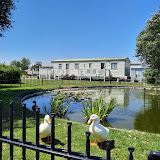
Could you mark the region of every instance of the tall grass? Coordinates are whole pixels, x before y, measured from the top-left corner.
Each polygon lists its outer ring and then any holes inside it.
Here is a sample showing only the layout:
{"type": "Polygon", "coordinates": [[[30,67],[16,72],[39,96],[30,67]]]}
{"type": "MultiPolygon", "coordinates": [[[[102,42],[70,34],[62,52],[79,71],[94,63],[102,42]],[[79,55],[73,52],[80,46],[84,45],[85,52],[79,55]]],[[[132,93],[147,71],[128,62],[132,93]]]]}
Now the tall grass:
{"type": "Polygon", "coordinates": [[[94,100],[90,100],[86,102],[88,103],[83,103],[83,107],[84,111],[82,110],[81,110],[83,114],[85,117],[85,118],[89,119],[88,118],[93,114],[99,115],[97,116],[99,117],[101,121],[105,120],[108,115],[113,111],[116,105],[113,99],[112,99],[108,104],[102,96],[102,92],[101,92],[98,99],[94,100]]]}
{"type": "Polygon", "coordinates": [[[68,103],[65,101],[65,97],[64,93],[59,92],[56,97],[51,99],[50,101],[51,111],[53,114],[54,112],[56,116],[60,118],[66,118],[69,113],[71,113],[72,109],[71,111],[69,111],[70,105],[70,103],[68,103]]]}

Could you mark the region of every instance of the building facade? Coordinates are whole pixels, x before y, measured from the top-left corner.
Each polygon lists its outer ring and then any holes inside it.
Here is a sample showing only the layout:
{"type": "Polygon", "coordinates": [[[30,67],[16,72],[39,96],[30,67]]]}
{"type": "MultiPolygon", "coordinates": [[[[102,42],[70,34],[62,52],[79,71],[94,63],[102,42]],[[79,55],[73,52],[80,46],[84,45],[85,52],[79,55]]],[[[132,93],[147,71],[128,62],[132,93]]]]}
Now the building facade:
{"type": "Polygon", "coordinates": [[[132,61],[130,65],[130,75],[131,73],[130,77],[131,75],[131,80],[132,82],[137,81],[138,82],[142,82],[144,77],[143,78],[143,73],[148,67],[146,63],[147,62],[136,62],[132,61]]]}
{"type": "Polygon", "coordinates": [[[39,78],[52,79],[53,79],[54,75],[54,73],[53,66],[40,66],[39,69],[39,78]]]}
{"type": "Polygon", "coordinates": [[[60,79],[66,76],[73,77],[73,76],[79,79],[87,78],[91,80],[92,78],[95,79],[103,79],[105,80],[106,78],[113,77],[117,78],[126,79],[130,76],[130,61],[128,57],[122,57],[118,58],[103,58],[83,59],[69,59],[57,60],[51,61],[54,67],[54,79],[60,79]]]}

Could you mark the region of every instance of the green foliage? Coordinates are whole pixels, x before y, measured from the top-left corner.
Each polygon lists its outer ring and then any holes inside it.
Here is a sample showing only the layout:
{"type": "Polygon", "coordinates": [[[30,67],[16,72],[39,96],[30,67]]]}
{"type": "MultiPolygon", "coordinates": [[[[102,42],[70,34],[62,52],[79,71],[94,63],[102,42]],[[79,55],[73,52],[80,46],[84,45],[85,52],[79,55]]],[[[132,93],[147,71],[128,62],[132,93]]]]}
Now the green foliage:
{"type": "Polygon", "coordinates": [[[16,9],[14,2],[14,0],[1,0],[0,3],[0,37],[4,36],[3,35],[3,31],[4,32],[12,27],[12,21],[13,23],[12,19],[11,21],[12,13],[11,11],[16,9]]]}
{"type": "Polygon", "coordinates": [[[55,98],[51,99],[50,104],[51,108],[51,112],[56,114],[57,117],[62,118],[66,118],[69,113],[71,113],[71,111],[69,111],[70,105],[70,103],[66,103],[65,101],[65,97],[64,93],[59,92],[55,98]]]}
{"type": "Polygon", "coordinates": [[[16,68],[14,68],[11,66],[7,66],[3,64],[0,64],[0,82],[1,84],[5,83],[14,84],[19,82],[20,78],[20,70],[16,68]]]}
{"type": "Polygon", "coordinates": [[[109,102],[111,103],[107,103],[100,93],[99,98],[100,99],[92,100],[88,101],[87,103],[83,103],[84,112],[82,109],[82,112],[86,119],[87,117],[87,119],[93,114],[99,115],[98,116],[102,121],[106,119],[106,118],[114,109],[116,105],[115,104],[114,100],[113,99],[109,102]]]}
{"type": "Polygon", "coordinates": [[[160,71],[160,36],[160,10],[158,10],[158,13],[153,14],[150,20],[148,20],[144,30],[141,31],[137,37],[136,42],[136,55],[134,55],[140,59],[141,61],[145,60],[148,65],[152,68],[158,70],[159,73],[160,71]]]}
{"type": "Polygon", "coordinates": [[[23,71],[29,68],[29,66],[31,63],[29,59],[24,57],[23,59],[22,57],[21,64],[21,68],[23,71]]]}
{"type": "Polygon", "coordinates": [[[18,68],[23,71],[29,68],[29,66],[31,63],[29,59],[24,57],[24,59],[23,57],[21,61],[19,61],[15,60],[11,61],[10,65],[13,67],[18,68]]]}
{"type": "Polygon", "coordinates": [[[42,66],[42,62],[38,61],[37,63],[36,61],[34,65],[32,65],[31,70],[33,69],[37,69],[35,70],[39,71],[39,67],[42,66]]]}
{"type": "Polygon", "coordinates": [[[143,74],[145,78],[144,80],[148,83],[151,84],[156,84],[154,83],[159,84],[160,84],[160,75],[156,69],[148,68],[148,70],[147,68],[143,74]]]}
{"type": "Polygon", "coordinates": [[[14,61],[11,61],[10,65],[17,68],[21,68],[21,62],[16,60],[12,60],[14,61]]]}

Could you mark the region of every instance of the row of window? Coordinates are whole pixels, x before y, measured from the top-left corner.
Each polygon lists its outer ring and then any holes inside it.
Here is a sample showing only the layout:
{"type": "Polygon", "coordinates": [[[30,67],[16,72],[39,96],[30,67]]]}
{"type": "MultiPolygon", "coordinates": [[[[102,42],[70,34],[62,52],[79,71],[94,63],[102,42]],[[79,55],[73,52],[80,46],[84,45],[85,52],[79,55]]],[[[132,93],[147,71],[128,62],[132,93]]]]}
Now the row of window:
{"type": "MultiPolygon", "coordinates": [[[[111,63],[111,69],[113,70],[117,70],[117,63],[111,63]]],[[[79,63],[75,63],[75,69],[79,69],[79,63]]],[[[101,69],[104,69],[105,67],[105,63],[101,63],[101,69]]],[[[87,64],[90,65],[88,66],[90,70],[92,67],[92,63],[87,64]]],[[[59,64],[58,68],[61,69],[62,69],[62,64],[59,64]]],[[[66,64],[66,69],[69,69],[69,64],[66,64]]],[[[84,64],[84,66],[85,68],[86,64],[84,64]]]]}

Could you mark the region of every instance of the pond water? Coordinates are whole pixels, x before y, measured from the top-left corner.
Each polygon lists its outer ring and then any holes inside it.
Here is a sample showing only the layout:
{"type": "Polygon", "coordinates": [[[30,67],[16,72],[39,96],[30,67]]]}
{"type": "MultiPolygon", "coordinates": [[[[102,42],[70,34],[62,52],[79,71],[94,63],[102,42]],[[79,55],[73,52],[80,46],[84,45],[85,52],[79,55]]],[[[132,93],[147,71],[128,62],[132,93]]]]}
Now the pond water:
{"type": "MultiPolygon", "coordinates": [[[[128,89],[110,88],[104,89],[98,89],[76,90],[64,90],[64,92],[79,92],[81,93],[86,92],[90,94],[92,98],[97,98],[99,95],[101,91],[104,98],[105,96],[106,101],[110,101],[113,97],[116,103],[116,107],[115,108],[107,118],[106,121],[105,126],[110,126],[116,128],[134,129],[142,131],[150,132],[155,133],[160,133],[160,123],[159,125],[160,119],[160,91],[146,90],[144,95],[144,90],[142,89],[128,89]]],[[[26,102],[27,108],[28,108],[32,110],[33,103],[31,103],[35,100],[37,102],[37,106],[40,107],[40,112],[41,114],[45,114],[44,106],[45,107],[49,110],[50,108],[49,102],[55,95],[56,97],[56,93],[48,93],[50,94],[46,94],[30,98],[24,101],[25,104],[26,102]]],[[[73,101],[72,100],[70,109],[74,109],[72,113],[68,115],[68,119],[72,121],[83,123],[86,123],[86,120],[83,115],[81,111],[82,109],[83,111],[83,105],[81,102],[73,101]]]]}

